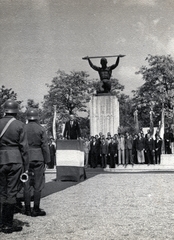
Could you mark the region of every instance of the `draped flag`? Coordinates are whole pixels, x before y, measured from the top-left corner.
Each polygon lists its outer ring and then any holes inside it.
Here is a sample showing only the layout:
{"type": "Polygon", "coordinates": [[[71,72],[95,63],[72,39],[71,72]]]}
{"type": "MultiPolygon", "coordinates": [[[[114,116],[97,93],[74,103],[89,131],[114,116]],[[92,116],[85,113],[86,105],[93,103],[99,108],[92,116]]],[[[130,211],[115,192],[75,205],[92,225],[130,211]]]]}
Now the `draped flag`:
{"type": "Polygon", "coordinates": [[[57,140],[56,160],[57,178],[57,180],[76,181],[80,181],[80,179],[84,178],[85,180],[86,173],[85,175],[84,162],[84,152],[83,141],[81,140],[57,140]]]}
{"type": "Polygon", "coordinates": [[[138,110],[136,109],[134,113],[134,116],[135,128],[136,133],[140,132],[139,131],[139,127],[138,116],[138,110]]]}
{"type": "Polygon", "coordinates": [[[57,138],[56,129],[56,105],[54,105],[54,111],[53,122],[52,129],[53,137],[56,141],[57,138]]]}
{"type": "Polygon", "coordinates": [[[154,113],[152,109],[151,108],[150,115],[150,131],[153,136],[154,131],[154,127],[153,118],[154,113]]]}
{"type": "Polygon", "coordinates": [[[161,138],[163,139],[164,135],[164,108],[162,108],[161,119],[159,129],[159,133],[161,138]]]}

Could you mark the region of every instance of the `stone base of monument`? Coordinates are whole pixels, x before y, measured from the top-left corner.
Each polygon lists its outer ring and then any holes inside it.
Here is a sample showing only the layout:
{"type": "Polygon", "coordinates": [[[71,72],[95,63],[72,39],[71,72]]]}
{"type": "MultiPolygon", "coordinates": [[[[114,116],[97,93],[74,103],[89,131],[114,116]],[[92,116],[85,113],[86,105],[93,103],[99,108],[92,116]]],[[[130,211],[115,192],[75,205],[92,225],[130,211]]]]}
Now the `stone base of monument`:
{"type": "Polygon", "coordinates": [[[158,172],[162,171],[163,172],[167,172],[174,171],[174,154],[162,154],[161,157],[161,164],[153,164],[149,165],[145,164],[134,164],[133,166],[130,164],[129,163],[126,167],[122,165],[117,166],[114,168],[105,168],[104,171],[113,173],[116,172],[153,172],[157,171],[158,172]]]}
{"type": "Polygon", "coordinates": [[[90,135],[93,136],[100,133],[101,132],[106,136],[108,132],[110,132],[112,136],[118,132],[119,122],[119,104],[118,100],[116,96],[109,93],[102,93],[94,96],[92,96],[90,103],[90,135]]]}

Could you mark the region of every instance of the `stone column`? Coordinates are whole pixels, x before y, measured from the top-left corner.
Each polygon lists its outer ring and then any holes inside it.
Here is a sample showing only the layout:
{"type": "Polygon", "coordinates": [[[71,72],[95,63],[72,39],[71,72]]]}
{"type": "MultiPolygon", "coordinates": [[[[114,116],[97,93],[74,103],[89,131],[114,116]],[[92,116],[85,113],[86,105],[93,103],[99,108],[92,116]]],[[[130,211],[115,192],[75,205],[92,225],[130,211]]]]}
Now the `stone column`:
{"type": "Polygon", "coordinates": [[[119,121],[119,104],[118,100],[116,96],[110,94],[106,94],[102,93],[92,97],[90,104],[90,136],[94,136],[100,132],[101,132],[106,136],[108,132],[110,132],[112,136],[117,133],[118,133],[119,121]]]}

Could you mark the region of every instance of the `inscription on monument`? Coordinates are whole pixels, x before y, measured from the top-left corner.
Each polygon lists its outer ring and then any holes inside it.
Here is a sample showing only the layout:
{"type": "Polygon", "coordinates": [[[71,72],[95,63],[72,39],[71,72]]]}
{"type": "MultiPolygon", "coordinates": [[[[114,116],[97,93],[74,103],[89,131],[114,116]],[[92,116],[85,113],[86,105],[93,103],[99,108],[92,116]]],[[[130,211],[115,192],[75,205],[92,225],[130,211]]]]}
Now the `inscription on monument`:
{"type": "Polygon", "coordinates": [[[90,125],[90,134],[93,135],[99,134],[99,132],[102,132],[106,136],[109,131],[112,135],[118,132],[119,122],[119,103],[117,97],[112,95],[106,95],[104,96],[93,96],[91,100],[90,113],[90,120],[91,118],[90,125]]]}

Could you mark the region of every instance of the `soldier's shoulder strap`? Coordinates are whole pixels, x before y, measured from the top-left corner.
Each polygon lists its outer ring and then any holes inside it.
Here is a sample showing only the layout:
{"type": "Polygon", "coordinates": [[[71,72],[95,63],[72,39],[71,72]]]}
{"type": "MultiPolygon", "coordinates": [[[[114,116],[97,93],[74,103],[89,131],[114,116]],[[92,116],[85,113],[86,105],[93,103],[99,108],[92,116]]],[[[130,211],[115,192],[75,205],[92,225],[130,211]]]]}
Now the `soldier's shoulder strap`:
{"type": "Polygon", "coordinates": [[[10,125],[14,120],[17,120],[15,118],[11,118],[7,123],[3,129],[0,135],[0,139],[2,137],[10,125]]]}

